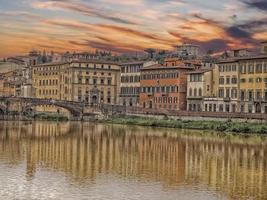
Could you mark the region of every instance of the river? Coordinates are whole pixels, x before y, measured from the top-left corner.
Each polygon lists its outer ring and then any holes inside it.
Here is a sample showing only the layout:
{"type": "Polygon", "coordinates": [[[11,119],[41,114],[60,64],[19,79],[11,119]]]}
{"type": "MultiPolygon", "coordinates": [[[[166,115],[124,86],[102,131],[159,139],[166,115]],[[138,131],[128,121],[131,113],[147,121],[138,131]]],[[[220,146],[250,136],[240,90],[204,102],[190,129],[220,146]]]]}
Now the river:
{"type": "Polygon", "coordinates": [[[158,128],[77,122],[9,122],[1,121],[0,126],[0,199],[7,200],[11,199],[26,200],[36,199],[75,200],[190,200],[267,200],[267,139],[259,137],[241,137],[229,135],[219,135],[215,133],[207,132],[179,130],[158,128]]]}

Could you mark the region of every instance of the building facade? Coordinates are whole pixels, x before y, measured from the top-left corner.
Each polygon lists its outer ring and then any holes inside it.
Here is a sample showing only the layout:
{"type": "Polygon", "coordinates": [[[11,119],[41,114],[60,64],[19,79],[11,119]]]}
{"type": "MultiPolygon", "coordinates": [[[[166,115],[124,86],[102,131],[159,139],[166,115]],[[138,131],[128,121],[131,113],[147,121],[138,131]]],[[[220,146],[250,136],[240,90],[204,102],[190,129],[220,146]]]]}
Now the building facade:
{"type": "Polygon", "coordinates": [[[170,110],[186,110],[186,98],[187,76],[187,72],[194,69],[192,67],[188,67],[183,65],[175,66],[164,66],[158,64],[154,65],[148,66],[141,69],[141,85],[140,102],[140,106],[143,108],[170,110]]]}
{"type": "MultiPolygon", "coordinates": [[[[208,105],[210,104],[204,103],[206,98],[211,98],[215,96],[214,91],[214,84],[213,79],[215,70],[211,69],[208,70],[206,69],[202,70],[196,70],[188,73],[187,80],[187,109],[188,111],[199,112],[203,111],[208,110],[208,105]]],[[[212,104],[213,108],[214,110],[214,104],[213,106],[212,104]]],[[[215,112],[216,110],[216,105],[215,107],[215,112]]]]}
{"type": "Polygon", "coordinates": [[[125,63],[121,64],[121,85],[120,90],[121,88],[120,95],[120,105],[129,106],[139,106],[140,83],[140,71],[143,67],[144,63],[143,61],[139,61],[141,62],[137,62],[125,63]]]}
{"type": "Polygon", "coordinates": [[[104,61],[92,60],[86,61],[73,61],[70,63],[69,70],[68,74],[63,76],[63,79],[68,80],[62,84],[63,92],[67,87],[69,91],[68,95],[62,93],[64,99],[72,97],[71,98],[72,101],[82,101],[87,103],[96,104],[104,103],[105,104],[119,104],[120,84],[120,66],[116,63],[104,61]]]}
{"type": "Polygon", "coordinates": [[[222,61],[218,63],[218,70],[219,72],[218,77],[219,81],[218,92],[217,101],[218,105],[217,110],[219,112],[237,112],[239,107],[239,66],[236,60],[234,59],[230,59],[228,60],[222,61]]]}
{"type": "Polygon", "coordinates": [[[190,111],[224,112],[258,113],[267,113],[267,55],[260,55],[256,56],[249,56],[245,57],[229,58],[219,62],[212,70],[207,72],[195,71],[188,74],[187,102],[187,109],[190,111]],[[208,85],[212,85],[209,88],[208,85]],[[211,93],[208,92],[209,89],[211,93]]]}
{"type": "Polygon", "coordinates": [[[267,113],[267,55],[260,56],[256,56],[248,58],[241,59],[239,60],[240,74],[240,112],[255,113],[267,113]]]}
{"type": "Polygon", "coordinates": [[[62,70],[64,67],[66,68],[68,64],[66,63],[51,63],[47,64],[44,64],[32,66],[32,71],[33,69],[32,75],[35,98],[45,99],[49,99],[60,100],[60,74],[62,70]]]}
{"type": "Polygon", "coordinates": [[[83,61],[73,61],[65,63],[52,63],[33,66],[33,85],[35,89],[35,98],[41,98],[58,100],[75,101],[96,104],[104,103],[107,104],[119,104],[120,80],[120,68],[118,64],[104,61],[91,60],[83,61]]]}

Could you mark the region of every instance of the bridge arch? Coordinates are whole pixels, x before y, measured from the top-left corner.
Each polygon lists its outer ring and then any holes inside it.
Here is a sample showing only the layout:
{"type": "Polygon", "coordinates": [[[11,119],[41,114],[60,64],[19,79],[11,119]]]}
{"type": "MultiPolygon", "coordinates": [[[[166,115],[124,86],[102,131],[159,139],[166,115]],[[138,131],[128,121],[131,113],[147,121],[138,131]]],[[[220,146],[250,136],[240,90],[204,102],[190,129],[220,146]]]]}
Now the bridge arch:
{"type": "Polygon", "coordinates": [[[24,114],[28,113],[33,112],[33,108],[39,106],[51,105],[56,107],[63,108],[69,111],[72,116],[76,117],[80,117],[83,113],[83,111],[82,106],[76,104],[76,105],[69,103],[60,101],[48,100],[40,100],[38,101],[34,101],[26,104],[23,108],[23,112],[24,114]]]}

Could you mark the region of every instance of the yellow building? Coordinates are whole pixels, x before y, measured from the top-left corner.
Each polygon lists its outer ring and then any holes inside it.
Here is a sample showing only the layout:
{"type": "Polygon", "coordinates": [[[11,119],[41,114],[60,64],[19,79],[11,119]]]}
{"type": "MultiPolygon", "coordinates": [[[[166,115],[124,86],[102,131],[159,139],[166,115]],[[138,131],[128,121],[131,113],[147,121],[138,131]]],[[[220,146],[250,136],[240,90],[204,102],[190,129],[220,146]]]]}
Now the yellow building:
{"type": "Polygon", "coordinates": [[[67,63],[48,63],[50,64],[45,64],[33,66],[32,68],[33,72],[32,74],[33,84],[35,91],[35,96],[36,98],[47,99],[52,99],[59,100],[60,98],[60,86],[59,88],[60,80],[60,73],[62,69],[62,68],[66,67],[67,63]]]}
{"type": "Polygon", "coordinates": [[[195,112],[202,111],[217,111],[217,97],[216,99],[217,93],[218,83],[217,79],[218,75],[218,67],[214,67],[216,68],[208,69],[202,69],[194,71],[188,73],[187,80],[187,110],[190,111],[197,111],[195,112]]]}
{"type": "MultiPolygon", "coordinates": [[[[49,64],[44,64],[32,66],[32,81],[34,92],[33,91],[35,98],[60,100],[60,74],[62,70],[68,66],[68,63],[47,63],[49,64]]],[[[45,105],[43,106],[37,106],[36,109],[39,112],[65,112],[65,110],[61,109],[59,109],[51,105],[45,105]]]]}
{"type": "MultiPolygon", "coordinates": [[[[254,113],[267,113],[267,54],[264,55],[252,56],[232,58],[223,60],[218,63],[218,66],[213,69],[213,74],[215,75],[208,74],[213,81],[213,95],[209,97],[205,94],[203,98],[204,102],[205,111],[214,112],[231,112],[254,113]],[[219,70],[214,74],[216,68],[219,70]]],[[[200,82],[194,84],[198,87],[202,86],[200,82]]],[[[190,98],[190,89],[188,92],[188,98],[190,98]]]]}
{"type": "Polygon", "coordinates": [[[94,104],[104,103],[105,104],[119,104],[120,82],[120,67],[117,63],[97,60],[87,60],[85,61],[72,61],[69,65],[65,70],[61,71],[60,84],[60,99],[73,101],[84,102],[94,104]]]}
{"type": "Polygon", "coordinates": [[[218,79],[219,79],[218,96],[217,94],[218,100],[218,110],[216,111],[223,112],[236,112],[238,111],[239,103],[239,80],[239,69],[238,60],[234,58],[235,59],[227,59],[222,61],[218,63],[219,70],[219,74],[218,79]]]}
{"type": "Polygon", "coordinates": [[[251,57],[247,58],[243,58],[239,60],[240,70],[240,112],[257,113],[267,113],[267,55],[261,55],[259,56],[251,57]]]}
{"type": "Polygon", "coordinates": [[[13,96],[21,96],[21,87],[23,83],[23,79],[20,70],[13,70],[15,71],[10,71],[5,73],[1,73],[0,76],[0,96],[10,97],[13,96]]]}
{"type": "MultiPolygon", "coordinates": [[[[52,63],[33,66],[33,86],[35,89],[35,98],[47,99],[62,100],[82,102],[96,104],[102,103],[109,104],[119,104],[120,80],[120,67],[118,64],[111,62],[96,60],[89,60],[83,61],[79,60],[65,63],[52,63]]],[[[56,111],[52,106],[43,106],[47,109],[39,109],[39,111],[56,111]]]]}

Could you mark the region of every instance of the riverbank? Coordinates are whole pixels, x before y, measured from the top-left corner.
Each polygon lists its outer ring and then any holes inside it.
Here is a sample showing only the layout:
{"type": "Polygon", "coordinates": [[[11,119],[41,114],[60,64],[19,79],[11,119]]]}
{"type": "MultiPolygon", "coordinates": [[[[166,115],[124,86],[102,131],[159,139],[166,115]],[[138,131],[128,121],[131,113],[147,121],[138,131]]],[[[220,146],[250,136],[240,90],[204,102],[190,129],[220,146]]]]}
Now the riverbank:
{"type": "Polygon", "coordinates": [[[218,131],[218,132],[238,134],[267,134],[267,123],[243,122],[235,122],[230,120],[224,121],[200,121],[173,119],[166,118],[162,119],[144,117],[130,116],[126,116],[124,117],[110,117],[105,119],[99,120],[101,122],[117,124],[132,125],[147,126],[158,127],[171,128],[182,129],[205,130],[218,131]]]}

